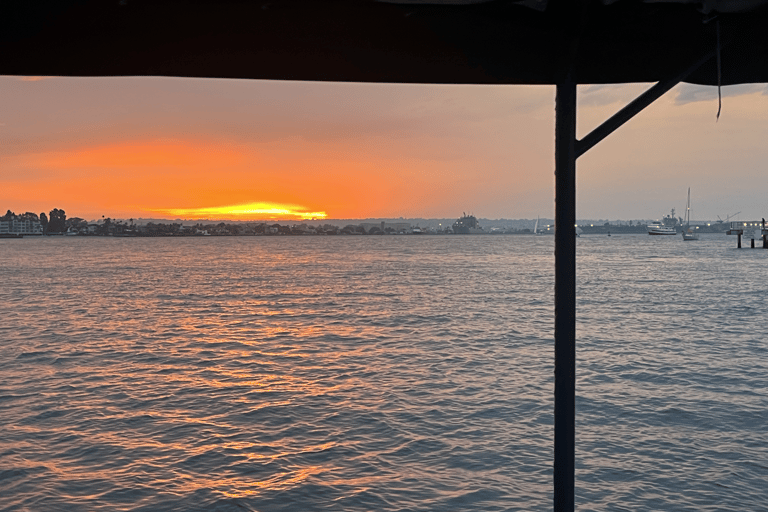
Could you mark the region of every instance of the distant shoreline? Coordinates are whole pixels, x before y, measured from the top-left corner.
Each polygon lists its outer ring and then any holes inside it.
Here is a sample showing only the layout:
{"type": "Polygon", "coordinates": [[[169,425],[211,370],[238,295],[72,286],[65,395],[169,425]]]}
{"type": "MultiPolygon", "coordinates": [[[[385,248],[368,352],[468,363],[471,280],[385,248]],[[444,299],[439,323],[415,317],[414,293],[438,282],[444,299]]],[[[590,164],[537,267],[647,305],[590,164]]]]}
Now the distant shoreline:
{"type": "MultiPolygon", "coordinates": [[[[25,236],[53,235],[78,236],[148,237],[197,236],[274,236],[287,235],[312,236],[343,235],[440,235],[469,233],[454,233],[454,227],[458,231],[468,231],[460,226],[462,219],[442,218],[403,218],[329,219],[309,219],[281,221],[269,220],[226,220],[148,219],[144,218],[118,219],[105,218],[89,221],[79,217],[67,218],[63,210],[55,209],[50,212],[50,221],[43,212],[39,215],[29,212],[17,215],[9,210],[0,220],[0,234],[12,239],[18,234],[25,236]]],[[[529,219],[477,219],[471,215],[465,218],[473,219],[475,234],[497,235],[502,234],[519,235],[532,234],[535,228],[549,235],[554,233],[554,220],[545,218],[529,219]]],[[[577,224],[580,234],[647,234],[648,220],[639,219],[627,221],[579,220],[577,224]]],[[[723,233],[731,226],[725,222],[694,222],[690,226],[699,233],[723,233]]],[[[676,222],[677,231],[682,232],[682,226],[676,222]]],[[[675,220],[674,216],[668,216],[663,220],[675,220]]]]}

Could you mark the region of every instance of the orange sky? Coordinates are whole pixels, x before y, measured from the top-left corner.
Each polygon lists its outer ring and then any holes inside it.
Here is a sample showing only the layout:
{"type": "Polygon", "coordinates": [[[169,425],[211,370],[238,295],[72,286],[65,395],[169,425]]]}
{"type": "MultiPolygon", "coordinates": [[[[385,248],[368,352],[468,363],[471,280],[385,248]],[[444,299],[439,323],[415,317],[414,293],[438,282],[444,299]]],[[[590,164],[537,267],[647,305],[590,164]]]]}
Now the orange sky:
{"type": "MultiPolygon", "coordinates": [[[[0,76],[0,208],[40,213],[59,206],[70,216],[128,218],[283,218],[456,217],[466,210],[487,218],[530,218],[553,215],[554,88],[545,87],[422,86],[148,78],[52,78],[32,81],[0,76]],[[252,213],[227,214],[225,206],[252,213]],[[277,207],[297,214],[268,213],[277,207]]],[[[656,219],[674,207],[683,208],[688,185],[693,189],[694,218],[711,218],[740,210],[746,215],[764,216],[764,192],[748,185],[762,179],[768,129],[764,120],[768,102],[765,85],[726,88],[722,118],[715,124],[717,105],[712,89],[681,85],[582,158],[578,165],[578,218],[656,219]]],[[[579,135],[599,123],[647,86],[580,87],[579,135]]]]}

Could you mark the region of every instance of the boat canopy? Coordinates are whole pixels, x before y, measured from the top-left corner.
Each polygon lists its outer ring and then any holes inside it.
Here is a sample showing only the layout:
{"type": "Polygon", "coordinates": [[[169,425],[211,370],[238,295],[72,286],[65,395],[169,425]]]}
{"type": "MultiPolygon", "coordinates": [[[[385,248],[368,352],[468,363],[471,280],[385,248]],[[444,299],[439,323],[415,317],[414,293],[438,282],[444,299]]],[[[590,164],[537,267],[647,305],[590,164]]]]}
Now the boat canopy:
{"type": "Polygon", "coordinates": [[[192,77],[405,83],[521,84],[557,84],[568,73],[577,84],[653,82],[673,76],[678,69],[719,48],[719,67],[714,53],[684,81],[709,85],[768,81],[768,39],[763,35],[768,23],[768,0],[361,0],[190,1],[178,0],[5,0],[0,3],[0,75],[112,76],[149,75],[192,77]]]}

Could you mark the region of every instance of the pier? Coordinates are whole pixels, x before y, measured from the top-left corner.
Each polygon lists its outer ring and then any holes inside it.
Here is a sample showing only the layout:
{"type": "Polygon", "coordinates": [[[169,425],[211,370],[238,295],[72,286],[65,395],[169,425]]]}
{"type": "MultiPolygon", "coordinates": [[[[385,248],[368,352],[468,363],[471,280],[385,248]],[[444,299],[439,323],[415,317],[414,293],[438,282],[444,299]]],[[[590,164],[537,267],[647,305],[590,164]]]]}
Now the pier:
{"type": "Polygon", "coordinates": [[[762,239],[762,246],[764,249],[768,249],[768,230],[766,229],[765,218],[760,221],[732,221],[730,224],[730,229],[725,233],[728,235],[737,235],[737,248],[742,248],[742,237],[751,239],[751,248],[755,248],[755,240],[759,240],[762,239]]]}

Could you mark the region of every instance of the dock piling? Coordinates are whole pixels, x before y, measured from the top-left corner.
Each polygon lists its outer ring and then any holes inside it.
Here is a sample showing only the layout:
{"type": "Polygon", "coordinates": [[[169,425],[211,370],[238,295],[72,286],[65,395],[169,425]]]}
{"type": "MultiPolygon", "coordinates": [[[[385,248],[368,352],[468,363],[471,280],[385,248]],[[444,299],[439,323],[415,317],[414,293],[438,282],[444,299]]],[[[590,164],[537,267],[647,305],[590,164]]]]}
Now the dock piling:
{"type": "Polygon", "coordinates": [[[742,249],[742,237],[748,237],[751,241],[751,248],[756,248],[755,240],[762,240],[762,246],[764,249],[768,249],[768,231],[764,218],[760,221],[735,221],[730,223],[730,229],[726,231],[727,235],[737,235],[737,248],[742,249]]]}

